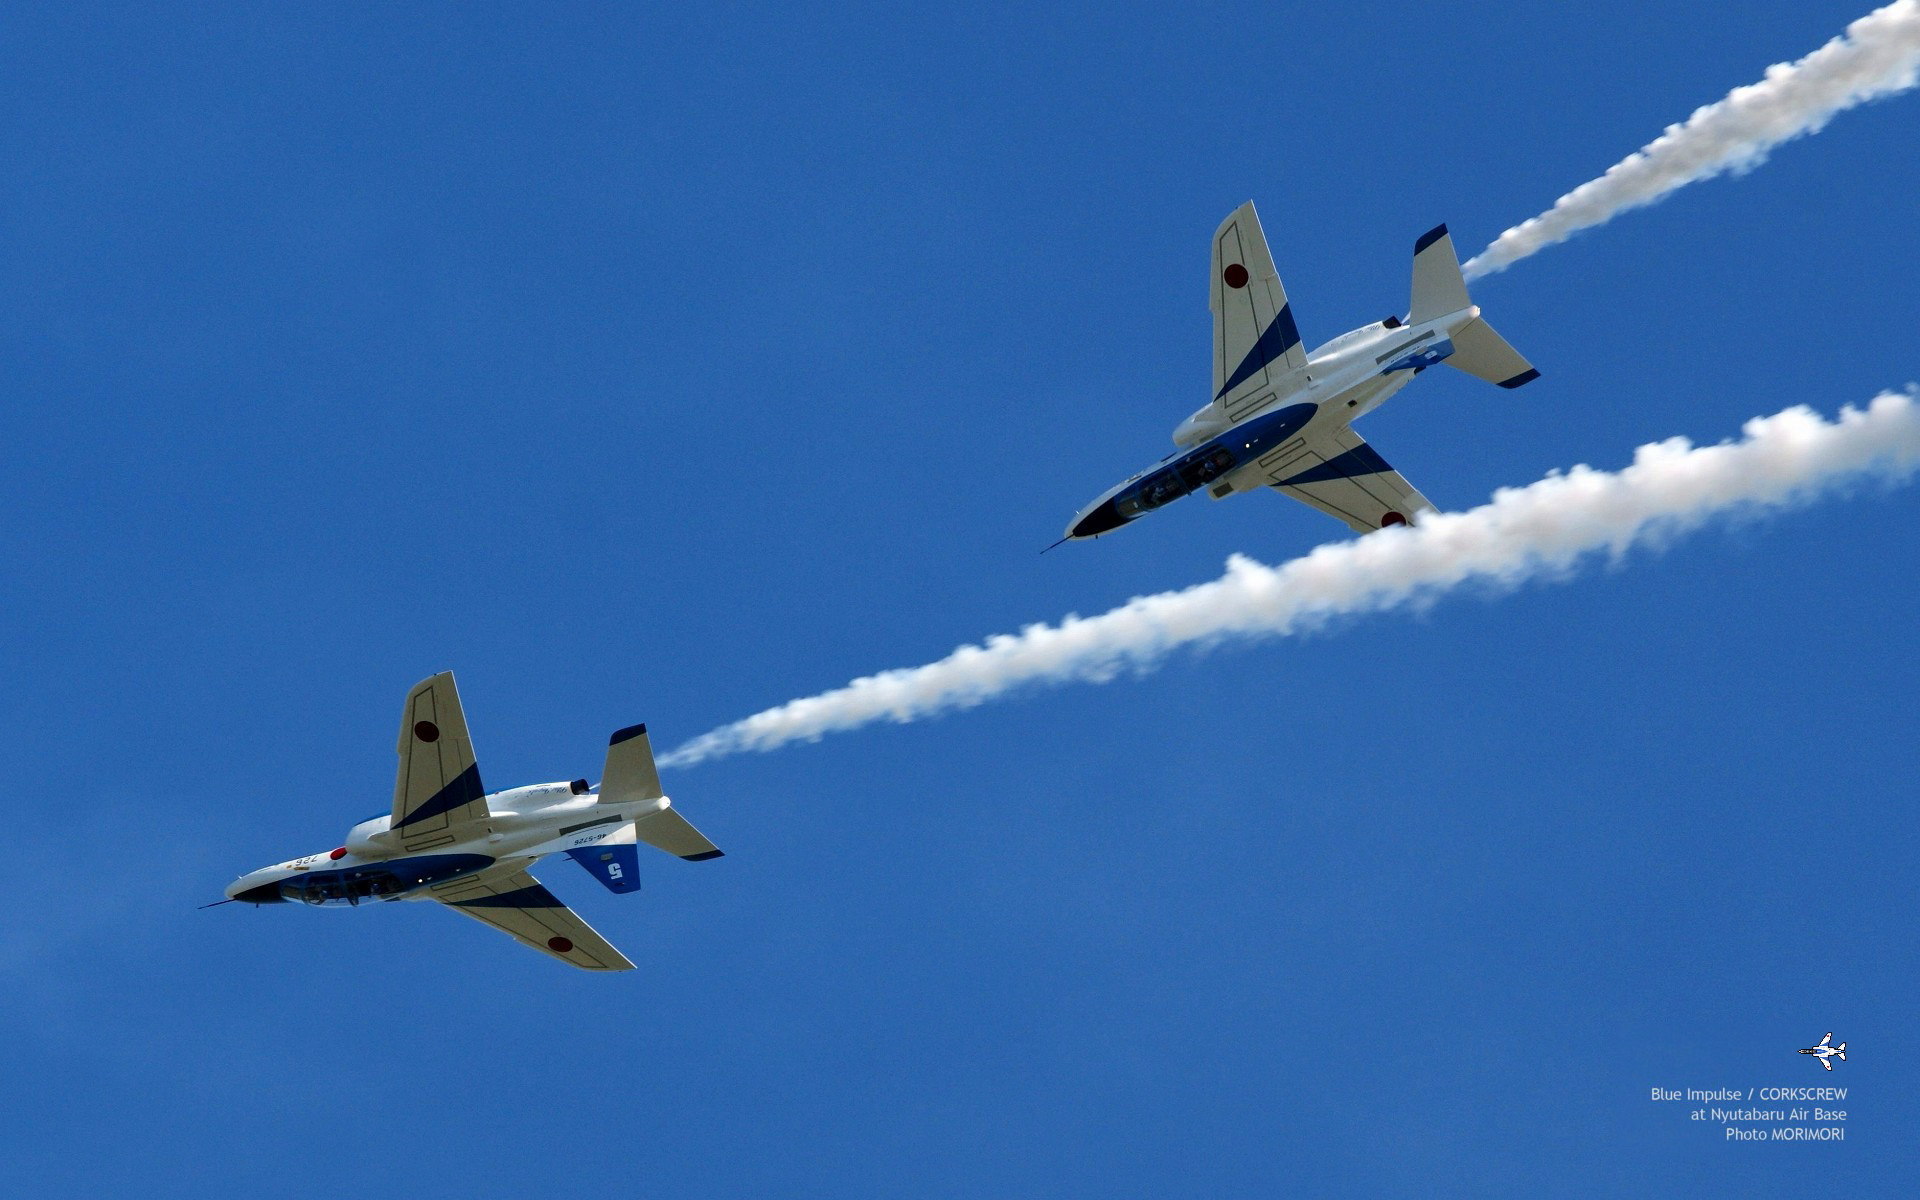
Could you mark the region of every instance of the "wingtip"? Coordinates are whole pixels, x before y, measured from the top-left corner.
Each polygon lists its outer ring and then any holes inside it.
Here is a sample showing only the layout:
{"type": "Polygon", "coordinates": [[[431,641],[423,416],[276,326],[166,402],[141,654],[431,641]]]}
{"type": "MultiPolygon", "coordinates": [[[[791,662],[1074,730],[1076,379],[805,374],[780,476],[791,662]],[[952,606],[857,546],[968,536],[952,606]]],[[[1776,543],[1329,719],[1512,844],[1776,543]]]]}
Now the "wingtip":
{"type": "Polygon", "coordinates": [[[1222,233],[1236,222],[1242,215],[1254,212],[1253,200],[1249,199],[1235,208],[1224,217],[1216,228],[1215,236],[1216,241],[1222,233]]]}
{"type": "Polygon", "coordinates": [[[711,860],[724,856],[724,851],[715,849],[710,851],[681,856],[686,861],[694,862],[711,860]]]}
{"type": "Polygon", "coordinates": [[[647,724],[641,723],[615,731],[610,737],[609,746],[616,746],[631,739],[645,735],[647,731],[647,724]]]}
{"type": "Polygon", "coordinates": [[[1541,373],[1536,369],[1530,369],[1525,372],[1497,384],[1504,389],[1516,389],[1540,377],[1541,373]]]}
{"type": "Polygon", "coordinates": [[[1448,235],[1448,226],[1443,222],[1422,235],[1415,243],[1414,252],[1416,256],[1434,243],[1448,235]]]}

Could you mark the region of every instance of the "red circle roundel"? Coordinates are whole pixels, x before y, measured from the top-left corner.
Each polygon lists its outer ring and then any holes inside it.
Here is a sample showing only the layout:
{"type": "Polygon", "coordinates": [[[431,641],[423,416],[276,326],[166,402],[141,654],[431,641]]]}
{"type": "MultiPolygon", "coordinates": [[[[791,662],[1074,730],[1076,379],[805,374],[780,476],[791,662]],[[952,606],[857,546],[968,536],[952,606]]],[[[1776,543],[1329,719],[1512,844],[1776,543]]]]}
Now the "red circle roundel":
{"type": "Polygon", "coordinates": [[[413,728],[414,737],[423,742],[430,743],[437,741],[440,734],[439,728],[433,722],[424,720],[416,723],[413,728]]]}
{"type": "Polygon", "coordinates": [[[329,859],[337,861],[345,856],[348,852],[344,846],[333,850],[328,855],[329,859]]]}
{"type": "Polygon", "coordinates": [[[1388,511],[1381,519],[1381,528],[1396,525],[1405,525],[1409,522],[1404,515],[1395,511],[1388,511]]]}
{"type": "Polygon", "coordinates": [[[555,936],[548,939],[547,945],[553,951],[564,954],[573,950],[574,946],[570,939],[563,936],[555,936]]]}
{"type": "Polygon", "coordinates": [[[1245,287],[1249,280],[1249,273],[1243,265],[1238,263],[1233,263],[1225,267],[1222,274],[1223,281],[1231,288],[1238,289],[1245,287]]]}

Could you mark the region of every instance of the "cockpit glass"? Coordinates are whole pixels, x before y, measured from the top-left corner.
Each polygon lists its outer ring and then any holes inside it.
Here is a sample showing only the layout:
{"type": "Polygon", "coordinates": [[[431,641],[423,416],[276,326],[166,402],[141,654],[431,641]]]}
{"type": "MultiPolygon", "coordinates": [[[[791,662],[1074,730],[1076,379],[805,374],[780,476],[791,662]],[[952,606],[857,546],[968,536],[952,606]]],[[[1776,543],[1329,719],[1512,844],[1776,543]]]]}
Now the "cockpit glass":
{"type": "Polygon", "coordinates": [[[1234,455],[1225,446],[1188,461],[1181,466],[1179,473],[1188,490],[1207,485],[1232,469],[1236,462],[1234,455]]]}
{"type": "Polygon", "coordinates": [[[1148,479],[1141,487],[1140,498],[1143,509],[1149,510],[1159,507],[1184,494],[1186,489],[1182,488],[1177,474],[1173,472],[1164,472],[1148,479]]]}
{"type": "Polygon", "coordinates": [[[284,880],[280,885],[281,895],[287,899],[315,905],[340,904],[357,904],[364,900],[395,898],[406,890],[407,882],[390,870],[377,869],[350,873],[330,872],[284,880]]]}

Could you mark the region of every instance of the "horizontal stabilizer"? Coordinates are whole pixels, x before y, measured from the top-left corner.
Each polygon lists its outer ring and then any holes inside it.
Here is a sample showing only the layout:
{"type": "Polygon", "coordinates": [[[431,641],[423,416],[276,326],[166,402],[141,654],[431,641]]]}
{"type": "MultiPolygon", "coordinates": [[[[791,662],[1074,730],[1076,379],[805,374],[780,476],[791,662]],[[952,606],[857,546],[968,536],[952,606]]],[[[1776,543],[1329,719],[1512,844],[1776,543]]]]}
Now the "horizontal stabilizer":
{"type": "Polygon", "coordinates": [[[1489,325],[1484,320],[1476,319],[1452,334],[1454,353],[1445,360],[1446,364],[1476,377],[1508,389],[1517,388],[1539,377],[1539,372],[1489,325]]]}
{"type": "Polygon", "coordinates": [[[676,811],[669,807],[640,817],[635,823],[635,832],[639,840],[675,856],[692,861],[700,861],[722,856],[722,852],[676,811]]]}

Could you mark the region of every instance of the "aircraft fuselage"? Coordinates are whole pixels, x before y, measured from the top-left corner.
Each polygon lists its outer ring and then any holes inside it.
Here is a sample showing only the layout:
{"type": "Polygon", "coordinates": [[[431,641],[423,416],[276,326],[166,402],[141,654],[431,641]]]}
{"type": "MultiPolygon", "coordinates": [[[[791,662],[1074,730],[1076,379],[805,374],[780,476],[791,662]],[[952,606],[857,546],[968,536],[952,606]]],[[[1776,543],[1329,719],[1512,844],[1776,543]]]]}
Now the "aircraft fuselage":
{"type": "Polygon", "coordinates": [[[1067,530],[1067,539],[1099,537],[1196,490],[1206,489],[1216,498],[1266,485],[1260,461],[1302,438],[1314,439],[1335,431],[1377,407],[1423,370],[1445,360],[1453,351],[1451,335],[1480,317],[1479,307],[1471,306],[1414,326],[1392,319],[1364,326],[1320,346],[1309,355],[1307,384],[1250,412],[1230,417],[1216,401],[1195,412],[1174,431],[1174,441],[1184,448],[1105,493],[1077,514],[1067,530]]]}
{"type": "Polygon", "coordinates": [[[487,795],[488,831],[483,836],[434,847],[425,853],[405,853],[394,844],[390,831],[391,815],[383,814],[354,825],[342,846],[256,870],[237,879],[226,888],[227,898],[255,904],[294,901],[317,905],[358,905],[361,901],[427,899],[431,887],[511,861],[523,865],[548,855],[585,849],[626,828],[638,818],[671,807],[666,797],[607,805],[581,781],[521,787],[487,795]]]}

